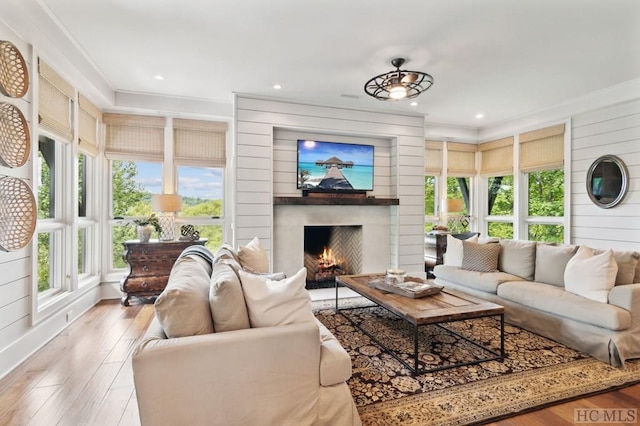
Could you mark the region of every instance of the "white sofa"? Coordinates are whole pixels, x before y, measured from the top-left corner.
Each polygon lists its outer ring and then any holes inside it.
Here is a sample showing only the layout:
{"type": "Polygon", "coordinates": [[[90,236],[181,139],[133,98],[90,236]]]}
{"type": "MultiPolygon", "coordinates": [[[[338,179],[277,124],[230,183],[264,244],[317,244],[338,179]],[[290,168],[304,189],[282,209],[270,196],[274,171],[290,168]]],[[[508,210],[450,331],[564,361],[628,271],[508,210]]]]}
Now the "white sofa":
{"type": "MultiPolygon", "coordinates": [[[[508,322],[567,345],[615,366],[624,366],[625,360],[640,357],[640,271],[639,254],[635,252],[613,251],[608,257],[613,257],[614,281],[606,290],[598,290],[600,300],[595,300],[589,292],[590,277],[584,274],[600,275],[604,267],[592,271],[574,255],[580,249],[576,246],[557,246],[526,241],[500,240],[496,271],[491,272],[465,269],[464,265],[456,265],[460,254],[453,251],[451,261],[447,262],[448,249],[444,265],[438,265],[434,268],[435,282],[448,288],[461,291],[505,306],[505,317],[508,322]]],[[[479,245],[472,242],[460,242],[463,258],[479,245]]],[[[596,251],[593,255],[604,255],[605,251],[596,251]]],[[[590,253],[586,247],[583,252],[590,253]]]]}
{"type": "Polygon", "coordinates": [[[232,306],[242,294],[239,276],[240,265],[235,251],[226,245],[211,259],[203,261],[207,256],[206,252],[184,254],[174,266],[166,291],[156,300],[156,315],[143,339],[136,348],[132,358],[135,385],[141,422],[145,425],[360,425],[360,420],[346,381],[351,375],[351,358],[331,333],[315,319],[283,325],[239,328],[239,324],[249,325],[248,312],[232,306]],[[203,284],[190,297],[182,284],[197,281],[210,275],[211,282],[206,293],[203,284]],[[186,326],[180,322],[180,318],[188,317],[186,326]],[[212,321],[207,323],[205,307],[212,321]],[[198,268],[205,269],[201,277],[198,268]],[[209,262],[213,263],[213,269],[207,267],[209,262]]]}

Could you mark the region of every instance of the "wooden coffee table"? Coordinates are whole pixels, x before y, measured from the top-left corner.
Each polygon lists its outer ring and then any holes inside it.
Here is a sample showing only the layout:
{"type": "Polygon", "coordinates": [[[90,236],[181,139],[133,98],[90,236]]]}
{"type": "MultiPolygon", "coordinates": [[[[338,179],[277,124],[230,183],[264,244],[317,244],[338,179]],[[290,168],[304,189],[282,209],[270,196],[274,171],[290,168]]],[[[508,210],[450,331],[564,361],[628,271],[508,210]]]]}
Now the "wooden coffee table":
{"type": "Polygon", "coordinates": [[[340,285],[351,289],[368,299],[377,305],[393,313],[413,326],[414,345],[413,367],[382,342],[346,315],[343,315],[391,355],[399,361],[414,374],[419,374],[504,358],[504,307],[456,291],[444,289],[440,293],[422,298],[414,299],[391,293],[386,293],[368,286],[370,280],[383,277],[385,274],[365,274],[361,275],[346,275],[336,277],[336,313],[349,308],[340,309],[338,301],[338,289],[340,285]],[[425,325],[437,325],[491,354],[488,358],[479,359],[432,368],[419,368],[418,364],[419,356],[419,327],[425,325]],[[500,316],[500,351],[496,351],[442,326],[442,324],[457,321],[487,317],[500,316]]]}

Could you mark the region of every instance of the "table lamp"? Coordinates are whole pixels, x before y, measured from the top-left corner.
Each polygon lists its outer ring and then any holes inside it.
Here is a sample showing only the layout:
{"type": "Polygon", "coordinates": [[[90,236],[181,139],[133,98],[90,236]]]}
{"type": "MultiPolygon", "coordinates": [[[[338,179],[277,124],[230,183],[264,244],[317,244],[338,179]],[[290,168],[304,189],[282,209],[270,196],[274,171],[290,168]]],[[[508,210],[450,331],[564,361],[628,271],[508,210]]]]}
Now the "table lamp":
{"type": "Polygon", "coordinates": [[[175,213],[181,211],[181,196],[176,194],[153,194],[151,200],[152,206],[152,210],[159,213],[158,220],[162,230],[159,236],[159,241],[170,241],[175,240],[177,236],[175,218],[175,213]]]}

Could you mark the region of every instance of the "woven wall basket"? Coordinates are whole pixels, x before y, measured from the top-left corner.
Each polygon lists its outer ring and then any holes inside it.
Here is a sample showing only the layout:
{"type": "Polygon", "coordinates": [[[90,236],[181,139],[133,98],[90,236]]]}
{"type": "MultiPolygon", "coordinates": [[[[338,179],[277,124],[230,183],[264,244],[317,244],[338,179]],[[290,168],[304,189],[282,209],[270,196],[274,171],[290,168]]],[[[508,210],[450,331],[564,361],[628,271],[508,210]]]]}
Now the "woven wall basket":
{"type": "Polygon", "coordinates": [[[22,167],[27,161],[30,154],[30,137],[28,124],[24,116],[17,107],[8,103],[0,103],[0,165],[11,167],[22,167]]]}
{"type": "Polygon", "coordinates": [[[23,57],[19,51],[13,43],[2,40],[0,43],[0,92],[7,96],[15,98],[21,98],[26,94],[29,84],[29,79],[27,67],[23,57]]]}
{"type": "Polygon", "coordinates": [[[34,233],[37,218],[36,205],[35,199],[30,187],[22,179],[11,177],[0,178],[0,249],[7,251],[13,251],[21,249],[28,245],[34,233]]]}

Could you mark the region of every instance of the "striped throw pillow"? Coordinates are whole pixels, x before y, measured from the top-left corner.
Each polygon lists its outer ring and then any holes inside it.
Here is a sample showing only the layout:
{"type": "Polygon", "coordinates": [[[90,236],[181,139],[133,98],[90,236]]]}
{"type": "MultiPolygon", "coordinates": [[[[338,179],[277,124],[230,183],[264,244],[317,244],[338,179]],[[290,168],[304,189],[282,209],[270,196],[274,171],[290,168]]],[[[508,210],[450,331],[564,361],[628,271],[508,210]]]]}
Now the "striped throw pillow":
{"type": "Polygon", "coordinates": [[[480,272],[496,272],[497,270],[500,248],[500,244],[479,244],[463,240],[463,252],[462,269],[480,272]]]}

